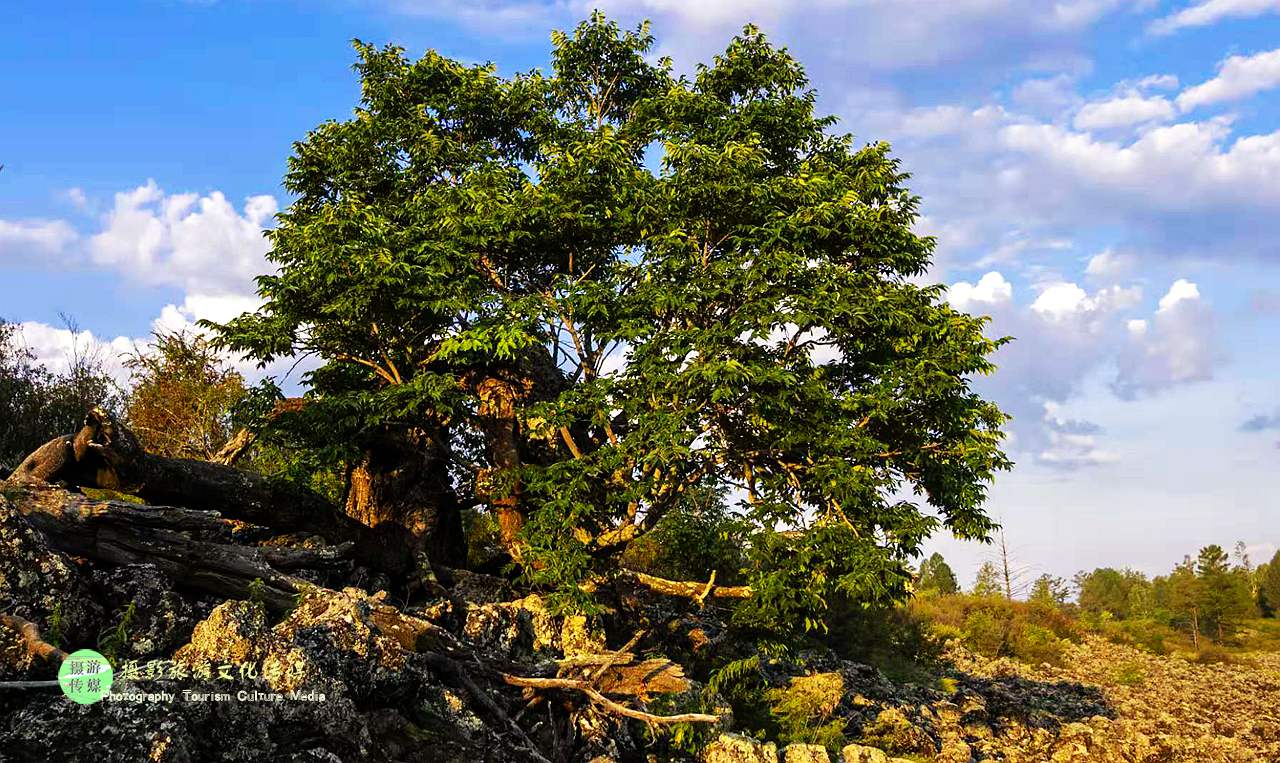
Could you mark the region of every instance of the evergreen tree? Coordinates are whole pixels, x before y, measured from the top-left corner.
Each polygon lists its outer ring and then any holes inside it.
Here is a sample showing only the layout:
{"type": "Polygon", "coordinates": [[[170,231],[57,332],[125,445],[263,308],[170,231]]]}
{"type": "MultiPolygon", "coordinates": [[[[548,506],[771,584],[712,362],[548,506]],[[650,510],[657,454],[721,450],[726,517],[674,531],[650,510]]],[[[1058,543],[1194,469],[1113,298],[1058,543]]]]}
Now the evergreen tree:
{"type": "Polygon", "coordinates": [[[994,562],[988,561],[979,566],[972,591],[973,595],[980,596],[1005,596],[1004,586],[1000,570],[994,562]]]}
{"type": "Polygon", "coordinates": [[[1056,607],[1062,607],[1070,599],[1070,586],[1064,579],[1047,574],[1043,574],[1034,581],[1029,597],[1029,601],[1041,603],[1056,607]]]}
{"type": "Polygon", "coordinates": [[[1260,602],[1273,617],[1280,616],[1280,550],[1267,563],[1260,566],[1258,573],[1258,586],[1260,602]]]}
{"type": "Polygon", "coordinates": [[[1219,545],[1210,545],[1201,549],[1196,561],[1196,575],[1200,583],[1200,594],[1199,607],[1201,632],[1214,637],[1220,641],[1232,633],[1237,623],[1254,612],[1248,575],[1242,567],[1230,567],[1227,553],[1219,545]]]}
{"type": "Polygon", "coordinates": [[[917,588],[922,591],[945,595],[953,594],[959,592],[959,585],[953,571],[940,554],[935,552],[922,563],[918,576],[917,588]]]}

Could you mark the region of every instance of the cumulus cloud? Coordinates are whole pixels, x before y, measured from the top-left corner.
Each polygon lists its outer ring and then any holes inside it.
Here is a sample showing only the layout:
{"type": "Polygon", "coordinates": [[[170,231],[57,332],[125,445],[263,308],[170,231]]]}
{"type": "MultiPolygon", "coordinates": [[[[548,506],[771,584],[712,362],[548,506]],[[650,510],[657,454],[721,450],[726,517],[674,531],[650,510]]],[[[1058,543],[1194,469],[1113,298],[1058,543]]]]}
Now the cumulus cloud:
{"type": "Polygon", "coordinates": [[[153,328],[158,331],[174,332],[179,331],[203,333],[196,324],[202,320],[224,323],[244,313],[257,310],[262,304],[261,299],[256,296],[231,294],[227,295],[188,294],[181,305],[169,304],[162,308],[160,316],[153,322],[153,328]]]}
{"type": "Polygon", "coordinates": [[[60,220],[22,220],[12,221],[0,219],[0,262],[57,254],[65,251],[78,237],[76,231],[67,222],[60,220]]]}
{"type": "Polygon", "coordinates": [[[979,312],[986,306],[996,306],[1012,301],[1012,286],[999,272],[993,271],[981,276],[976,285],[962,281],[951,285],[947,290],[946,299],[956,310],[979,312]]]}
{"type": "Polygon", "coordinates": [[[1126,400],[1210,378],[1215,364],[1221,359],[1212,314],[1195,284],[1182,278],[1173,283],[1147,318],[1141,318],[1142,289],[1132,285],[1112,285],[1092,290],[1071,281],[1051,280],[1020,291],[1001,272],[990,271],[974,282],[960,281],[949,285],[945,298],[957,309],[993,316],[990,334],[1014,336],[1014,341],[999,350],[993,359],[1000,370],[993,376],[975,380],[978,388],[1013,416],[1014,448],[1037,462],[1053,468],[1072,469],[1113,462],[1121,456],[1103,443],[1101,426],[1064,415],[1064,405],[1082,394],[1087,380],[1110,376],[1110,387],[1117,396],[1126,400]]]}
{"type": "Polygon", "coordinates": [[[105,370],[118,381],[123,383],[129,376],[123,364],[123,357],[134,350],[134,340],[124,337],[107,338],[97,336],[90,331],[56,327],[44,323],[28,321],[18,324],[20,335],[18,339],[35,357],[37,362],[56,373],[66,372],[75,356],[93,357],[101,361],[105,370]]]}
{"type": "Polygon", "coordinates": [[[1178,107],[1185,112],[1197,107],[1222,102],[1242,99],[1263,91],[1280,86],[1280,48],[1250,56],[1235,55],[1228,58],[1219,65],[1217,77],[1183,91],[1176,98],[1178,107]]]}
{"type": "Polygon", "coordinates": [[[1225,19],[1254,17],[1270,13],[1280,12],[1280,0],[1201,0],[1201,1],[1155,21],[1149,26],[1149,31],[1156,35],[1168,34],[1187,28],[1209,26],[1225,19]]]}
{"type": "Polygon", "coordinates": [[[1133,94],[1085,104],[1077,113],[1073,121],[1074,128],[1082,130],[1096,130],[1123,127],[1154,121],[1170,120],[1175,114],[1174,106],[1164,97],[1147,97],[1137,94],[1133,94]]]}
{"type": "Polygon", "coordinates": [[[1085,272],[1086,276],[1097,279],[1114,279],[1125,276],[1132,272],[1137,264],[1136,257],[1130,254],[1118,252],[1111,248],[1108,248],[1089,258],[1086,265],[1085,272]]]}
{"type": "Polygon", "coordinates": [[[253,291],[253,277],[268,271],[265,255],[270,248],[262,230],[271,224],[278,208],[275,198],[266,195],[249,197],[239,212],[220,191],[203,196],[192,193],[167,195],[153,180],[144,185],[115,195],[113,208],[104,216],[103,229],[89,240],[89,255],[95,264],[117,270],[127,278],[146,284],[179,286],[192,293],[217,294],[243,294],[253,291]]]}
{"type": "Polygon", "coordinates": [[[1123,398],[1130,399],[1180,384],[1212,379],[1215,365],[1224,357],[1215,329],[1212,312],[1202,299],[1196,284],[1184,279],[1178,279],[1160,300],[1158,308],[1150,321],[1129,324],[1129,338],[1118,359],[1119,372],[1113,386],[1114,391],[1123,398]]]}

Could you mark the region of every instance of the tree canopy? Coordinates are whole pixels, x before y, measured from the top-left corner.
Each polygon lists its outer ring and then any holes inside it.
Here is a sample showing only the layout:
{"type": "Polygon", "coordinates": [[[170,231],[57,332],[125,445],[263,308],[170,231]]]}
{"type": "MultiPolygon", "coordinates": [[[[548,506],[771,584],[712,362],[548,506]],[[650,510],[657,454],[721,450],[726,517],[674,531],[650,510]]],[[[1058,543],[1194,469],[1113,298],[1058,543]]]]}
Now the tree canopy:
{"type": "Polygon", "coordinates": [[[935,242],[914,232],[919,200],[906,188],[907,175],[884,143],[858,144],[818,113],[801,65],[750,26],[691,76],[676,76],[668,60],[653,61],[648,27],[624,30],[597,13],[570,33],[554,33],[550,70],[501,76],[494,65],[466,65],[432,51],[413,61],[399,48],[357,44],[362,97],[352,119],[325,122],[296,144],[284,184],[296,198],[270,234],[275,272],[258,279],[263,308],[218,327],[222,344],[263,362],[296,354],[318,358],[305,405],[272,423],[340,459],[386,471],[371,444],[395,438],[394,460],[430,450],[431,468],[448,474],[431,489],[436,523],[397,518],[432,533],[458,511],[475,505],[497,518],[503,547],[529,580],[582,603],[580,582],[607,571],[621,549],[711,494],[737,518],[750,597],[739,607],[739,623],[776,632],[819,627],[827,596],[874,602],[903,597],[922,540],[943,527],[962,538],[985,539],[994,526],[982,508],[987,483],[1010,463],[1000,449],[1005,414],[971,390],[971,377],[994,370],[988,356],[1004,341],[983,336],[984,321],[947,306],[941,286],[919,286],[935,242]]]}

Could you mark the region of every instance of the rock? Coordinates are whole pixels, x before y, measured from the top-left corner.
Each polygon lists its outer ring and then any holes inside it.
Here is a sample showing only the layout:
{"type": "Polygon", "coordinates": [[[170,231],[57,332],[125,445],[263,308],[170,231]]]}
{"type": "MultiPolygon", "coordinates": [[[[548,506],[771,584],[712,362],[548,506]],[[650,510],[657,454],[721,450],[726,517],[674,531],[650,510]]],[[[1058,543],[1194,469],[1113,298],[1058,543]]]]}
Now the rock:
{"type": "Polygon", "coordinates": [[[830,757],[826,748],[819,745],[792,743],[783,750],[782,763],[830,763],[830,757]]]}
{"type": "Polygon", "coordinates": [[[543,598],[534,594],[519,600],[468,607],[463,626],[464,635],[481,651],[512,661],[533,657],[556,657],[587,653],[600,653],[606,650],[603,630],[598,620],[580,615],[559,616],[551,614],[543,598]]]}
{"type": "Polygon", "coordinates": [[[778,763],[778,754],[776,745],[772,742],[764,743],[752,738],[732,733],[726,733],[721,735],[703,751],[703,763],[778,763]]]}
{"type": "Polygon", "coordinates": [[[93,585],[107,611],[108,627],[120,627],[124,640],[118,646],[117,657],[124,659],[147,659],[169,654],[177,647],[188,640],[198,619],[196,608],[173,589],[173,583],[152,564],[138,564],[93,572],[93,585]]]}
{"type": "Polygon", "coordinates": [[[858,744],[851,744],[844,747],[841,752],[842,763],[888,763],[888,756],[882,750],[875,748],[858,744]]]}
{"type": "Polygon", "coordinates": [[[218,605],[207,618],[194,627],[190,642],[175,652],[174,659],[188,664],[223,662],[239,663],[248,660],[260,660],[267,645],[264,636],[267,631],[264,612],[261,606],[248,601],[232,600],[218,605]]]}
{"type": "MultiPolygon", "coordinates": [[[[889,707],[879,712],[871,723],[863,728],[862,735],[864,739],[873,740],[877,747],[897,752],[933,755],[939,750],[929,732],[908,718],[903,708],[889,707]]],[[[916,708],[906,708],[912,710],[916,708]]]]}
{"type": "MultiPolygon", "coordinates": [[[[42,536],[32,528],[7,497],[0,493],[0,610],[35,623],[46,641],[63,645],[91,642],[96,637],[102,613],[87,584],[84,573],[68,556],[49,547],[42,536]]],[[[44,667],[32,665],[31,657],[6,627],[0,635],[0,680],[30,678],[30,671],[44,667]]]]}

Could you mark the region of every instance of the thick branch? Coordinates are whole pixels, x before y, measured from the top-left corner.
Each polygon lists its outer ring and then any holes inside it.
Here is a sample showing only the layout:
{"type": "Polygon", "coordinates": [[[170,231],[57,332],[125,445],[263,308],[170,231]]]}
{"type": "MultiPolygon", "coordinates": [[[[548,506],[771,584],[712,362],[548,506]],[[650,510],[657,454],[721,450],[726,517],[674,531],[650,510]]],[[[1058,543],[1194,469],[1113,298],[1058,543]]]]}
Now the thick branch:
{"type": "Polygon", "coordinates": [[[18,616],[6,614],[0,614],[0,624],[12,629],[21,635],[29,653],[33,656],[43,659],[53,658],[60,662],[66,659],[67,654],[54,645],[50,644],[42,639],[37,625],[18,616]]]}
{"type": "Polygon", "coordinates": [[[698,723],[717,723],[721,720],[719,716],[699,713],[689,713],[665,716],[655,715],[628,707],[608,698],[583,680],[563,678],[535,678],[516,676],[504,673],[502,677],[505,682],[514,686],[536,689],[551,689],[576,691],[583,694],[594,703],[612,713],[653,724],[698,723]]]}
{"type": "Polygon", "coordinates": [[[700,602],[704,601],[708,598],[721,598],[744,599],[749,598],[753,595],[750,586],[717,586],[714,582],[714,574],[708,583],[670,580],[631,570],[622,570],[627,574],[632,575],[637,582],[659,593],[687,598],[700,602]]]}

